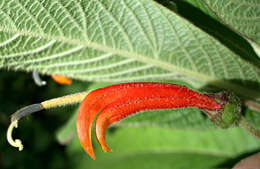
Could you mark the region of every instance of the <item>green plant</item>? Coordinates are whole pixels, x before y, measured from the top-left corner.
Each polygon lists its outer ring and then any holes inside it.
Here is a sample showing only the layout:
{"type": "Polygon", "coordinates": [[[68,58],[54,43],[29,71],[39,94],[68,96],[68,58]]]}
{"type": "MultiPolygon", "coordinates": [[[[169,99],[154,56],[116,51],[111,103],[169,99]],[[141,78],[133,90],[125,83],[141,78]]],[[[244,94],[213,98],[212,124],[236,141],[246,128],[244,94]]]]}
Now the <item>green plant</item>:
{"type": "MultiPolygon", "coordinates": [[[[188,1],[168,0],[155,2],[151,0],[106,0],[78,1],[74,0],[58,1],[13,1],[8,0],[0,2],[0,23],[1,43],[0,68],[12,70],[36,71],[42,74],[61,74],[71,78],[84,81],[117,83],[125,81],[158,81],[178,83],[188,85],[196,90],[205,91],[224,89],[233,91],[243,99],[243,114],[254,126],[259,128],[259,84],[260,80],[259,61],[259,44],[259,1],[242,0],[238,1],[212,0],[188,1]]],[[[101,163],[89,161],[88,157],[83,156],[76,139],[68,145],[67,150],[79,168],[87,165],[91,168],[123,167],[156,168],[160,166],[166,168],[186,168],[192,166],[196,168],[228,168],[225,162],[237,157],[241,154],[259,150],[260,141],[239,129],[219,130],[197,109],[188,108],[178,110],[164,111],[160,113],[156,111],[143,113],[127,119],[115,125],[116,130],[111,130],[108,142],[115,150],[109,157],[99,153],[101,163]],[[123,128],[118,126],[138,126],[138,128],[123,128]],[[122,139],[121,143],[115,142],[118,138],[122,139]],[[119,148],[127,144],[128,148],[119,148]],[[78,162],[76,157],[83,159],[78,162]],[[190,163],[186,164],[188,158],[190,163]]],[[[67,125],[65,135],[58,135],[61,141],[76,129],[67,125]]],[[[94,86],[99,84],[93,82],[94,86]]],[[[92,89],[96,87],[88,87],[92,89]]]]}

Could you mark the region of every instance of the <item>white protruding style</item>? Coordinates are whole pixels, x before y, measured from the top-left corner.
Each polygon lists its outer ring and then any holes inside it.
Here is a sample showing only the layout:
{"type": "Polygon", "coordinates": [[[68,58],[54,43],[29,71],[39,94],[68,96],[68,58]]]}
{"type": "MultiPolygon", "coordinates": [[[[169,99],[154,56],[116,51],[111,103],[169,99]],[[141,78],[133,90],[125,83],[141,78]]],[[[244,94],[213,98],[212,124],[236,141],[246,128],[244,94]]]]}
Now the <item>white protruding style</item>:
{"type": "Polygon", "coordinates": [[[14,127],[17,128],[18,126],[18,120],[13,121],[10,125],[9,125],[7,133],[7,139],[10,145],[14,146],[12,147],[16,147],[20,150],[18,151],[22,151],[23,149],[22,141],[19,139],[17,139],[13,140],[12,136],[12,132],[14,127]]]}

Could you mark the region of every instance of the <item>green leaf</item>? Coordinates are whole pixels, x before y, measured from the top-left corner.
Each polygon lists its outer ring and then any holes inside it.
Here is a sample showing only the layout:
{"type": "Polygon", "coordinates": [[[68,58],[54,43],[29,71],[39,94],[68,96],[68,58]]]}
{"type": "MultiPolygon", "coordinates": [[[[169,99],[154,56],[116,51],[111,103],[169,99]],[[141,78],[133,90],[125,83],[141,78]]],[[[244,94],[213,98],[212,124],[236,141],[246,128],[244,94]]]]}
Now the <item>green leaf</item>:
{"type": "Polygon", "coordinates": [[[217,155],[210,155],[198,153],[180,153],[162,152],[158,153],[156,152],[154,153],[143,153],[123,156],[123,157],[105,159],[101,160],[97,160],[97,163],[91,162],[86,162],[80,165],[81,167],[86,166],[90,167],[92,169],[104,169],[108,168],[119,169],[131,169],[135,168],[150,169],[156,169],[160,168],[167,169],[188,169],[192,166],[193,169],[211,169],[216,166],[220,163],[223,163],[228,158],[221,157],[217,155]]]}
{"type": "MultiPolygon", "coordinates": [[[[181,168],[183,169],[192,167],[200,169],[205,168],[216,168],[225,162],[237,157],[242,153],[250,152],[260,148],[260,141],[251,136],[244,131],[238,128],[234,128],[227,130],[211,130],[207,131],[193,130],[176,130],[154,127],[148,128],[142,127],[144,128],[117,128],[109,132],[107,138],[107,142],[113,151],[108,153],[101,152],[99,147],[95,149],[97,160],[90,159],[80,146],[77,138],[69,145],[67,150],[70,155],[71,160],[77,163],[77,167],[80,168],[84,166],[90,168],[110,168],[107,166],[113,166],[113,168],[126,168],[132,166],[135,168],[158,168],[160,164],[164,168],[181,168]]],[[[230,166],[224,165],[222,167],[230,168],[230,166]]]]}
{"type": "Polygon", "coordinates": [[[258,0],[234,0],[230,1],[220,0],[217,1],[213,0],[206,0],[196,1],[196,2],[188,0],[191,3],[196,6],[201,8],[204,11],[209,14],[213,16],[221,22],[227,25],[231,28],[236,31],[240,34],[246,39],[247,39],[259,57],[260,55],[259,51],[260,45],[260,31],[259,33],[260,27],[260,1],[258,0]]]}
{"type": "Polygon", "coordinates": [[[118,123],[115,123],[114,126],[133,126],[137,127],[150,126],[154,126],[170,128],[187,129],[197,129],[201,130],[216,128],[216,126],[209,120],[210,119],[198,109],[196,108],[180,108],[182,109],[162,110],[146,111],[139,113],[130,116],[118,123]]]}
{"type": "MultiPolygon", "coordinates": [[[[219,21],[217,19],[214,15],[215,14],[203,4],[202,1],[185,0],[185,1],[174,0],[170,0],[169,3],[176,3],[177,8],[178,10],[178,14],[188,20],[195,25],[201,29],[215,38],[247,62],[259,68],[260,68],[260,61],[256,54],[247,40],[240,36],[235,32],[230,29],[230,28],[219,21]]],[[[171,9],[167,5],[168,9],[173,10],[171,9]]],[[[162,1],[158,2],[162,3],[162,1]]]]}
{"type": "Polygon", "coordinates": [[[62,74],[76,79],[96,81],[108,81],[112,82],[160,79],[176,79],[189,82],[198,88],[208,84],[212,84],[218,87],[233,90],[246,97],[259,98],[259,90],[247,87],[247,82],[259,84],[260,78],[260,73],[259,69],[243,60],[237,55],[213,38],[195,26],[173,12],[150,0],[109,0],[77,1],[73,0],[57,1],[46,1],[42,2],[30,0],[20,1],[7,0],[0,3],[0,68],[6,68],[14,70],[36,71],[47,74],[62,74]]]}

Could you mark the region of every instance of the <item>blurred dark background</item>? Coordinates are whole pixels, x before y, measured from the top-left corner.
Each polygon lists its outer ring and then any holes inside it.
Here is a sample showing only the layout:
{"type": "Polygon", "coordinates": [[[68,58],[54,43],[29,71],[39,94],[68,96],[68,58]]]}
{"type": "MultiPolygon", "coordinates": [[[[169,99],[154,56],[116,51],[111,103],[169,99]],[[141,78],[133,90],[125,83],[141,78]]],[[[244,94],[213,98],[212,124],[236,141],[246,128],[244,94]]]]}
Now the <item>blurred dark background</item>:
{"type": "Polygon", "coordinates": [[[47,85],[42,87],[37,86],[33,81],[31,73],[9,71],[1,70],[0,73],[0,131],[0,168],[3,169],[15,168],[24,169],[32,169],[36,168],[38,169],[53,168],[57,169],[62,168],[70,168],[72,167],[68,158],[65,152],[65,147],[59,144],[55,136],[55,132],[64,124],[75,111],[79,104],[38,112],[20,120],[18,129],[14,129],[13,137],[21,139],[24,145],[24,150],[20,152],[15,148],[9,145],[6,139],[6,133],[10,120],[10,115],[19,109],[30,104],[39,103],[48,99],[57,97],[82,91],[86,89],[89,83],[73,80],[72,85],[60,85],[56,83],[48,76],[41,76],[42,79],[47,81],[47,85]]]}

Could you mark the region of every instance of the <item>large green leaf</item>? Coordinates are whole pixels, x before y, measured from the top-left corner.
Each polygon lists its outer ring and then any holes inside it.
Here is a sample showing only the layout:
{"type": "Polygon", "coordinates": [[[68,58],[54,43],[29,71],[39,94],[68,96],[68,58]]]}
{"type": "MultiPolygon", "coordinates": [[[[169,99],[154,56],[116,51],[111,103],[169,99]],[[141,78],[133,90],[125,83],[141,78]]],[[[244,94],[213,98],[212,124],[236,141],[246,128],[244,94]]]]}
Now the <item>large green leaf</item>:
{"type": "Polygon", "coordinates": [[[163,1],[157,1],[165,5],[165,4],[161,2],[169,2],[166,5],[168,9],[172,10],[174,9],[170,8],[168,4],[172,4],[174,2],[176,5],[178,10],[178,14],[185,18],[195,25],[215,38],[220,41],[220,42],[231,50],[238,55],[243,59],[259,68],[260,68],[260,61],[257,55],[248,42],[248,41],[241,36],[236,32],[235,31],[230,29],[227,25],[218,20],[212,11],[204,4],[200,1],[187,0],[183,1],[175,0],[165,0],[163,1]]]}
{"type": "Polygon", "coordinates": [[[63,74],[69,77],[85,80],[106,81],[131,81],[153,79],[177,79],[190,82],[199,87],[211,83],[216,86],[233,90],[244,96],[259,97],[259,90],[246,86],[247,82],[259,84],[260,78],[260,70],[246,62],[212,37],[207,34],[173,12],[150,0],[104,0],[80,1],[70,0],[60,1],[50,0],[41,2],[32,0],[19,1],[7,0],[0,3],[0,38],[0,67],[17,70],[36,71],[48,74],[63,74]]]}
{"type": "Polygon", "coordinates": [[[227,25],[231,28],[236,31],[249,41],[249,42],[254,49],[256,53],[260,56],[260,31],[259,33],[260,27],[260,1],[258,0],[230,0],[232,1],[220,0],[217,1],[213,0],[202,0],[198,1],[186,0],[188,1],[194,5],[200,8],[205,12],[213,16],[221,22],[227,25]]]}
{"type": "Polygon", "coordinates": [[[220,0],[216,2],[217,1],[211,0],[202,0],[203,3],[208,6],[211,10],[215,12],[215,13],[219,19],[223,20],[223,22],[229,24],[245,37],[253,41],[259,45],[260,45],[260,31],[259,33],[260,25],[260,1],[258,0],[234,0],[230,1],[220,0]]]}
{"type": "Polygon", "coordinates": [[[113,150],[112,152],[108,153],[101,152],[99,146],[95,149],[97,160],[94,161],[88,157],[79,144],[77,137],[68,147],[68,152],[71,158],[77,166],[79,168],[87,167],[92,169],[97,168],[110,168],[111,165],[114,168],[126,168],[130,167],[137,168],[158,168],[160,165],[166,168],[186,169],[191,167],[200,169],[209,168],[209,169],[221,167],[231,168],[230,166],[224,164],[229,160],[233,159],[244,153],[254,151],[260,148],[260,142],[241,129],[235,128],[223,131],[223,130],[196,131],[192,130],[175,130],[155,127],[149,128],[142,127],[144,128],[120,128],[108,133],[107,140],[108,144],[113,150]]]}

